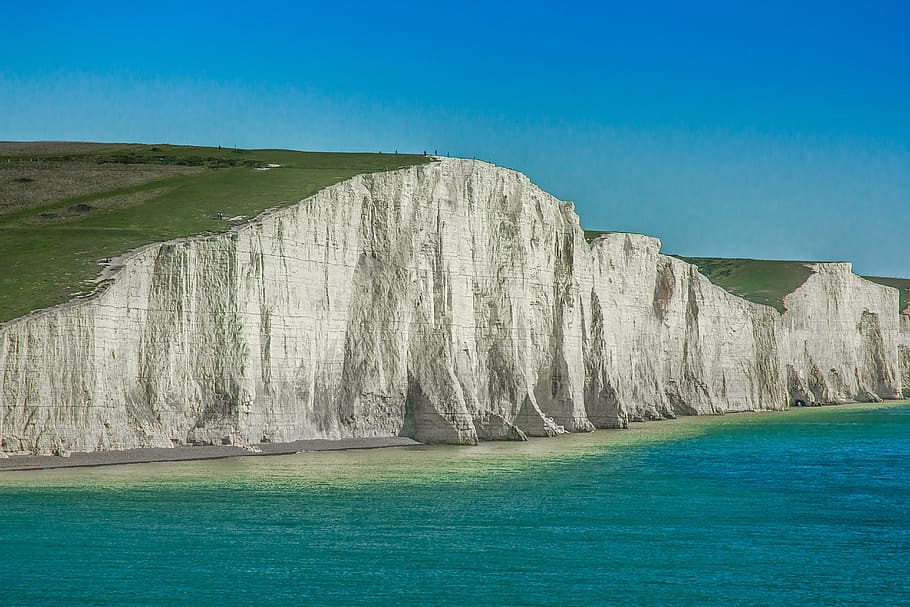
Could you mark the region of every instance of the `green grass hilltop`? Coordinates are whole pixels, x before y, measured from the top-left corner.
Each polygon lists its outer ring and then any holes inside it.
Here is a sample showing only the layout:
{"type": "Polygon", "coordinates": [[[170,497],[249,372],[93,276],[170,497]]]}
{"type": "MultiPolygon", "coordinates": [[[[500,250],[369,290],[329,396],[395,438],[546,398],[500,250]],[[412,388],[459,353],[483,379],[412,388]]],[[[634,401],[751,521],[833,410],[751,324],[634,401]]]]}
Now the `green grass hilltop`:
{"type": "Polygon", "coordinates": [[[269,208],[299,201],[323,188],[362,173],[391,170],[431,161],[419,155],[355,153],[322,153],[281,150],[251,150],[162,145],[68,143],[64,142],[0,143],[0,322],[69,300],[78,293],[91,292],[103,261],[146,244],[204,233],[220,233],[230,228],[235,217],[250,218],[269,208]]]}

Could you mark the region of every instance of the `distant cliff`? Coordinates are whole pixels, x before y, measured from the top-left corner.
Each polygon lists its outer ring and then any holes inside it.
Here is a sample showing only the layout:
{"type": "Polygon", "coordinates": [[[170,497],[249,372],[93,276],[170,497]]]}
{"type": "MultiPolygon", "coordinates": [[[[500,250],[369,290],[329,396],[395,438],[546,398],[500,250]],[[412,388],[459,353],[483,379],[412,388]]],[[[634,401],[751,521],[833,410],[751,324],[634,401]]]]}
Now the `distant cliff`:
{"type": "Polygon", "coordinates": [[[512,439],[625,425],[631,420],[786,407],[791,397],[826,403],[899,397],[902,377],[910,377],[910,327],[899,325],[897,291],[853,276],[848,264],[817,264],[808,280],[786,298],[786,313],[745,301],[712,284],[691,265],[659,253],[659,240],[631,234],[607,234],[587,244],[572,206],[544,193],[521,174],[475,161],[445,160],[394,172],[362,175],[328,188],[294,206],[270,212],[231,232],[153,245],[127,256],[98,296],[30,315],[0,326],[0,435],[6,451],[93,450],[194,443],[249,443],[298,439],[406,435],[422,441],[469,444],[481,439],[512,439]]]}
{"type": "Polygon", "coordinates": [[[900,371],[902,379],[902,385],[904,396],[910,396],[910,315],[902,315],[900,318],[900,331],[898,351],[900,371]]]}

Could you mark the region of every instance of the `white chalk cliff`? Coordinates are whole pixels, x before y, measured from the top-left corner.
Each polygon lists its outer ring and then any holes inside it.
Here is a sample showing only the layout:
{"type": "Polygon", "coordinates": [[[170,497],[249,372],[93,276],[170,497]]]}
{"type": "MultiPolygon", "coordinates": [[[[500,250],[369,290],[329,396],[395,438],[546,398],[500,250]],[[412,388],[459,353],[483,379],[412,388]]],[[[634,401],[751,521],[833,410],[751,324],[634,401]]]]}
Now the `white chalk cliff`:
{"type": "Polygon", "coordinates": [[[910,315],[906,314],[902,314],[900,318],[900,329],[898,350],[899,364],[902,381],[902,390],[905,395],[910,394],[910,315]]]}
{"type": "Polygon", "coordinates": [[[5,451],[94,450],[195,443],[250,443],[301,439],[408,435],[422,441],[469,444],[481,439],[511,439],[623,426],[633,420],[787,407],[791,398],[828,402],[900,397],[901,375],[910,376],[910,327],[899,328],[897,291],[860,279],[847,264],[818,264],[807,282],[786,298],[786,313],[740,299],[709,282],[694,266],[660,253],[658,239],[614,232],[587,244],[572,205],[547,195],[519,173],[475,161],[443,160],[393,172],[361,175],[225,233],[148,246],[129,255],[96,296],[32,314],[0,326],[0,438],[5,451]]]}

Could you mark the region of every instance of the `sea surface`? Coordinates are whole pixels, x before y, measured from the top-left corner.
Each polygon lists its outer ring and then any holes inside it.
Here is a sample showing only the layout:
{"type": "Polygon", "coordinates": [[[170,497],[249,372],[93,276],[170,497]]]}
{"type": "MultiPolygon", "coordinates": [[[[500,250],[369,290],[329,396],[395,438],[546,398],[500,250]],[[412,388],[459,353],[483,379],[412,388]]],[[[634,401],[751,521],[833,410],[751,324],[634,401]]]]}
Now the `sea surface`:
{"type": "Polygon", "coordinates": [[[0,474],[0,603],[4,605],[643,605],[910,605],[910,404],[881,406],[853,406],[639,424],[632,429],[510,443],[492,443],[473,448],[422,447],[0,474]]]}

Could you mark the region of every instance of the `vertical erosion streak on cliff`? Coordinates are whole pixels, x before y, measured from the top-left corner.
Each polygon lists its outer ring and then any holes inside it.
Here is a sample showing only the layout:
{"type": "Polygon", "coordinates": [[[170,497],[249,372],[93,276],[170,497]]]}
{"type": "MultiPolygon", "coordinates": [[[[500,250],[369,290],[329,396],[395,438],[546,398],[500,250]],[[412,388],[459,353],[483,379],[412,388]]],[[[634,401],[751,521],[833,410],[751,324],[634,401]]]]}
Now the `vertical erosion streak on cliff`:
{"type": "Polygon", "coordinates": [[[864,309],[857,327],[862,338],[861,349],[863,356],[857,369],[857,383],[862,393],[856,395],[864,400],[879,400],[883,398],[899,398],[899,392],[894,388],[897,384],[893,369],[887,364],[883,337],[878,314],[864,309]]]}
{"type": "MultiPolygon", "coordinates": [[[[252,358],[261,356],[261,352],[250,348],[249,342],[244,335],[244,328],[248,323],[255,324],[261,317],[242,314],[238,295],[240,288],[237,245],[239,237],[232,235],[208,246],[192,248],[194,263],[196,288],[205,295],[196,298],[196,313],[195,326],[191,333],[191,343],[186,346],[191,352],[192,383],[200,387],[199,412],[194,429],[190,433],[188,441],[202,443],[243,441],[241,434],[241,412],[248,414],[253,396],[249,383],[248,369],[252,358]]],[[[174,304],[174,296],[161,302],[150,298],[150,307],[159,308],[174,304]]]]}
{"type": "MultiPolygon", "coordinates": [[[[159,248],[154,260],[150,284],[148,320],[139,341],[137,385],[128,396],[128,406],[135,411],[147,408],[150,415],[158,422],[171,427],[194,427],[201,411],[188,409],[181,406],[181,387],[186,386],[189,380],[184,366],[175,368],[175,363],[184,352],[174,352],[182,345],[188,345],[182,340],[188,312],[183,308],[190,299],[187,292],[186,270],[188,266],[185,248],[166,243],[159,248]]],[[[194,398],[189,402],[199,402],[201,398],[194,398]]]]}
{"type": "Polygon", "coordinates": [[[687,278],[685,328],[683,347],[682,390],[675,393],[667,392],[674,415],[691,415],[698,414],[697,403],[710,403],[713,410],[712,395],[706,383],[705,355],[702,350],[708,344],[700,329],[700,307],[699,303],[700,297],[694,277],[696,273],[694,269],[690,267],[687,278]]]}
{"type": "Polygon", "coordinates": [[[373,190],[367,183],[368,193],[362,198],[359,222],[360,248],[352,279],[352,295],[346,334],[339,395],[336,401],[342,423],[351,436],[369,435],[380,430],[387,435],[397,434],[403,425],[406,379],[403,371],[407,345],[408,306],[411,302],[409,266],[413,252],[410,248],[411,240],[401,205],[397,203],[382,205],[375,198],[373,190]]]}
{"type": "Polygon", "coordinates": [[[595,412],[592,422],[599,427],[621,427],[633,420],[659,416],[656,411],[665,398],[652,371],[662,358],[657,326],[650,321],[657,318],[653,308],[654,286],[657,281],[657,253],[660,244],[656,239],[630,234],[611,233],[601,237],[591,245],[584,292],[590,292],[586,307],[585,322],[588,345],[586,352],[588,392],[595,399],[587,404],[588,410],[595,412]],[[641,356],[639,352],[650,352],[649,357],[641,356]]]}
{"type": "Polygon", "coordinates": [[[414,185],[419,188],[417,195],[402,203],[410,209],[411,215],[405,225],[410,226],[411,245],[407,262],[413,277],[412,319],[409,328],[410,340],[408,358],[407,427],[413,427],[413,436],[421,441],[463,444],[476,444],[477,434],[469,408],[471,397],[465,392],[468,385],[458,373],[455,333],[456,313],[453,302],[452,283],[464,270],[458,266],[459,255],[453,253],[460,244],[447,236],[450,222],[461,224],[466,220],[463,202],[456,191],[440,186],[431,179],[427,183],[414,185]]]}
{"type": "MultiPolygon", "coordinates": [[[[301,438],[337,438],[351,436],[373,436],[363,427],[371,423],[370,431],[387,435],[400,426],[400,406],[395,424],[377,414],[383,407],[367,407],[365,415],[354,414],[363,409],[360,402],[344,398],[345,381],[378,344],[361,330],[371,317],[358,316],[358,310],[373,312],[354,291],[365,279],[363,267],[357,271],[361,248],[360,226],[362,207],[370,194],[359,177],[320,192],[295,206],[265,216],[249,227],[239,229],[240,284],[235,296],[245,322],[242,337],[252,353],[242,370],[246,392],[252,397],[241,411],[241,428],[246,441],[286,441],[301,438]],[[348,347],[353,339],[363,342],[363,348],[348,347]]],[[[384,394],[378,385],[371,383],[365,393],[384,394]]],[[[369,369],[360,369],[371,379],[369,369]]],[[[357,386],[346,388],[353,394],[357,386]]]]}
{"type": "Polygon", "coordinates": [[[898,365],[898,369],[901,379],[901,391],[904,398],[910,397],[910,315],[901,315],[899,319],[898,354],[899,360],[898,365]]]}
{"type": "Polygon", "coordinates": [[[534,422],[540,411],[523,417],[518,408],[526,404],[528,390],[525,369],[515,355],[527,346],[526,319],[516,318],[511,289],[522,280],[522,246],[516,214],[516,198],[503,188],[495,188],[481,198],[482,185],[472,180],[465,196],[471,202],[471,231],[474,235],[471,272],[473,279],[471,304],[474,310],[474,341],[478,359],[477,369],[475,426],[481,438],[490,439],[510,437],[512,427],[519,424],[528,434],[539,435],[540,425],[534,422]]]}
{"type": "Polygon", "coordinates": [[[589,330],[585,344],[584,358],[585,362],[585,402],[587,417],[596,428],[620,428],[627,427],[628,421],[622,410],[617,392],[612,384],[608,368],[610,362],[606,345],[603,310],[597,292],[592,289],[590,296],[590,314],[591,318],[589,330]]]}
{"type": "Polygon", "coordinates": [[[202,244],[190,241],[161,245],[151,257],[146,298],[142,303],[145,314],[137,340],[137,371],[134,384],[125,383],[125,402],[131,425],[168,436],[170,441],[206,444],[242,441],[241,413],[248,410],[252,398],[245,376],[248,359],[253,355],[242,335],[245,321],[238,307],[238,267],[236,238],[226,238],[202,244]]]}
{"type": "Polygon", "coordinates": [[[662,255],[657,238],[610,232],[587,244],[572,206],[544,193],[521,174],[470,160],[447,160],[393,172],[362,175],[325,189],[293,206],[267,213],[229,232],[150,246],[124,257],[122,268],[96,297],[33,314],[0,326],[0,444],[5,451],[95,450],[193,443],[239,443],[301,439],[406,435],[425,441],[463,444],[625,426],[632,420],[785,407],[788,395],[819,403],[894,397],[910,385],[910,320],[898,321],[896,291],[853,276],[848,264],[817,264],[807,282],[786,298],[786,313],[740,299],[717,287],[682,260],[662,255]]]}
{"type": "Polygon", "coordinates": [[[782,369],[775,323],[775,312],[770,308],[756,310],[752,320],[753,354],[755,362],[754,398],[758,408],[767,408],[774,409],[787,407],[787,370],[782,369]]]}
{"type": "Polygon", "coordinates": [[[587,246],[577,239],[577,229],[568,218],[561,216],[562,221],[556,226],[552,272],[552,325],[549,336],[548,351],[544,366],[539,370],[534,394],[540,408],[563,429],[570,432],[592,431],[594,427],[587,417],[584,406],[585,369],[580,331],[581,327],[581,294],[575,280],[575,260],[576,246],[581,245],[583,253],[587,253],[587,246]]]}

